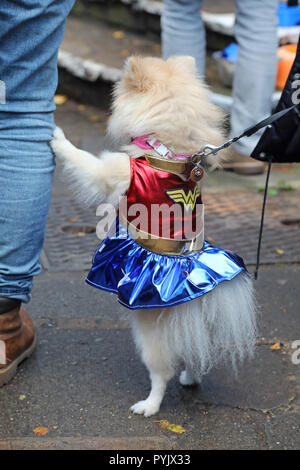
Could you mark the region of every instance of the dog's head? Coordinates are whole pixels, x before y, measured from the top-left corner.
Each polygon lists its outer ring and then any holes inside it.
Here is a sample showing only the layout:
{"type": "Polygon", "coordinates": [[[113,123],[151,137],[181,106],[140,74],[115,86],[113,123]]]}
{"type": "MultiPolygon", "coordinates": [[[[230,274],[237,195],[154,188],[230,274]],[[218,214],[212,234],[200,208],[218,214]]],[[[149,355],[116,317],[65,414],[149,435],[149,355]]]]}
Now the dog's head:
{"type": "Polygon", "coordinates": [[[197,74],[195,60],[188,56],[175,56],[165,61],[159,58],[134,56],[127,59],[125,64],[123,77],[116,85],[114,89],[114,97],[108,131],[112,138],[121,145],[128,145],[131,138],[147,134],[155,134],[157,138],[175,153],[192,153],[206,144],[220,145],[224,140],[222,128],[224,121],[224,113],[208,100],[207,88],[197,74]]]}

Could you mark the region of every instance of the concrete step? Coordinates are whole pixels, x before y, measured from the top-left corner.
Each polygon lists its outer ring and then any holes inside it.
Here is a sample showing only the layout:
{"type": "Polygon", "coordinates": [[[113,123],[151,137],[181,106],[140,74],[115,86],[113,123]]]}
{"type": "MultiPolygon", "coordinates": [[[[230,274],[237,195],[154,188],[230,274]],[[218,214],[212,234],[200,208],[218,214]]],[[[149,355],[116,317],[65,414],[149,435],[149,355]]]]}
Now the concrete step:
{"type": "MultiPolygon", "coordinates": [[[[60,72],[60,84],[59,91],[64,92],[75,98],[92,105],[96,103],[106,108],[109,104],[110,100],[111,85],[121,76],[121,70],[125,59],[128,55],[135,54],[161,56],[160,37],[160,19],[163,9],[163,0],[117,0],[113,1],[105,0],[77,0],[67,23],[66,34],[59,52],[58,61],[60,72]]],[[[211,28],[212,20],[211,15],[234,14],[234,0],[221,0],[213,3],[209,0],[204,0],[204,20],[208,14],[207,43],[210,50],[220,50],[232,41],[231,35],[225,28],[223,33],[219,28],[211,28]]],[[[230,95],[230,89],[226,89],[219,78],[216,62],[208,55],[206,81],[220,97],[216,97],[228,108],[231,102],[222,96],[230,95]]]]}
{"type": "MultiPolygon", "coordinates": [[[[112,85],[121,77],[123,65],[127,57],[133,54],[138,55],[161,57],[161,47],[159,37],[153,37],[143,36],[138,33],[117,27],[100,20],[71,15],[68,19],[65,36],[58,54],[59,78],[59,85],[58,92],[65,93],[75,99],[88,104],[108,108],[110,104],[112,85]]],[[[231,104],[231,89],[224,86],[219,75],[216,61],[208,53],[206,72],[206,82],[212,88],[214,102],[229,111],[231,104]]]]}
{"type": "MultiPolygon", "coordinates": [[[[101,106],[105,108],[110,106],[111,86],[121,77],[121,71],[125,58],[132,54],[161,56],[160,39],[160,19],[163,9],[163,0],[92,0],[77,0],[68,21],[65,38],[59,52],[58,62],[60,71],[60,85],[59,90],[75,98],[88,104],[101,106]]],[[[235,4],[234,0],[219,0],[215,2],[204,0],[202,14],[206,28],[207,50],[206,82],[211,88],[213,101],[229,113],[232,105],[230,82],[228,88],[222,81],[216,60],[212,56],[213,51],[221,50],[234,40],[235,4]]],[[[278,43],[282,44],[295,41],[300,32],[300,26],[292,28],[278,28],[278,43]]],[[[273,100],[273,106],[275,107],[281,94],[279,91],[274,93],[273,100]]]]}
{"type": "MultiPolygon", "coordinates": [[[[161,47],[159,37],[143,35],[135,32],[120,28],[94,18],[72,15],[68,18],[65,36],[58,54],[59,78],[59,84],[58,91],[87,104],[95,105],[106,109],[110,106],[112,86],[121,76],[125,59],[132,54],[161,57],[161,47]]],[[[223,84],[219,74],[217,63],[208,52],[206,63],[206,82],[211,88],[213,101],[229,113],[232,105],[231,90],[223,84]]],[[[276,93],[274,97],[274,105],[277,103],[280,93],[276,93]]]]}
{"type": "Polygon", "coordinates": [[[149,39],[136,33],[121,29],[115,27],[91,18],[79,18],[72,15],[68,18],[65,36],[58,53],[59,81],[58,92],[62,92],[82,102],[107,108],[110,102],[112,84],[116,82],[121,76],[121,72],[125,59],[133,54],[160,56],[161,52],[159,40],[149,39]]]}
{"type": "MultiPolygon", "coordinates": [[[[160,20],[163,10],[163,0],[117,0],[113,1],[107,0],[95,0],[92,2],[88,0],[77,0],[72,13],[80,16],[85,15],[104,21],[110,24],[117,25],[143,34],[160,36],[160,20]]],[[[218,0],[218,2],[212,2],[209,0],[204,0],[203,5],[203,17],[207,31],[207,44],[210,49],[215,50],[226,45],[233,35],[232,20],[234,16],[235,5],[234,0],[218,0]],[[229,21],[229,29],[226,23],[229,21]]]]}
{"type": "MultiPolygon", "coordinates": [[[[73,10],[73,14],[81,15],[87,15],[114,25],[118,25],[127,29],[144,34],[149,34],[160,35],[160,20],[163,10],[163,0],[116,0],[112,2],[111,0],[77,0],[73,10]]],[[[235,0],[219,0],[215,3],[210,0],[203,0],[202,15],[207,32],[207,45],[210,50],[215,50],[226,44],[234,38],[235,6],[235,0]]],[[[300,25],[293,27],[278,27],[278,34],[279,42],[285,43],[290,42],[296,42],[300,32],[300,25]]]]}

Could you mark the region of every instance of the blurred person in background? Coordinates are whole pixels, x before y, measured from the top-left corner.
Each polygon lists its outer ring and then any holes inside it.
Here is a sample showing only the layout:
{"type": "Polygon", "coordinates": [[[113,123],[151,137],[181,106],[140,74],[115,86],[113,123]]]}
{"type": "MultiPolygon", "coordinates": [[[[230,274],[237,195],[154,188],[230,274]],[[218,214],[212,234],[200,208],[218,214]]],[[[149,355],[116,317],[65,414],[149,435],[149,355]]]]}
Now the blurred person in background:
{"type": "MultiPolygon", "coordinates": [[[[277,16],[278,0],[236,0],[236,18],[234,31],[236,40],[238,44],[238,58],[235,71],[232,94],[233,100],[230,119],[230,138],[241,134],[243,130],[271,114],[272,106],[272,97],[275,87],[277,64],[277,49],[278,45],[277,30],[277,16]]],[[[162,37],[162,53],[164,60],[173,55],[192,55],[196,60],[198,73],[205,79],[205,62],[206,50],[205,27],[201,15],[202,0],[164,0],[164,10],[161,21],[162,37]]],[[[253,160],[249,156],[256,145],[263,131],[259,131],[248,139],[242,139],[233,146],[232,160],[224,164],[224,168],[230,169],[242,174],[255,174],[262,173],[265,167],[265,163],[253,160]]]]}

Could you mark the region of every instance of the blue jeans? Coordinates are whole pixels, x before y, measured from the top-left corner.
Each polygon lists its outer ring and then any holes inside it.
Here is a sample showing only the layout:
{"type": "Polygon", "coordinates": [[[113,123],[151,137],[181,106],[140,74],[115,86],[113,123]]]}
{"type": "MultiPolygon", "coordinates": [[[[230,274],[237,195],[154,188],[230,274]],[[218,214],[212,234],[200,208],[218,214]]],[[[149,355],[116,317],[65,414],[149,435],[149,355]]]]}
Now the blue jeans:
{"type": "Polygon", "coordinates": [[[53,99],[57,84],[57,51],[63,37],[66,18],[73,4],[73,0],[25,0],[18,2],[7,0],[1,0],[0,7],[0,81],[5,84],[5,94],[6,102],[0,104],[0,296],[21,299],[24,303],[30,300],[33,278],[41,269],[39,258],[43,245],[46,222],[50,199],[55,162],[49,143],[52,138],[54,126],[53,112],[55,108],[53,99]]]}
{"type": "MultiPolygon", "coordinates": [[[[238,135],[245,129],[270,114],[272,105],[272,96],[275,86],[277,63],[276,53],[278,44],[277,33],[277,0],[236,0],[236,11],[235,36],[239,46],[238,59],[235,72],[233,87],[233,104],[231,112],[231,137],[238,135]]],[[[165,59],[173,55],[190,55],[195,57],[199,75],[204,76],[205,68],[205,30],[201,16],[202,0],[164,0],[164,12],[161,20],[162,34],[162,52],[165,59]]],[[[242,154],[249,155],[257,143],[263,131],[261,131],[248,138],[244,138],[235,144],[236,150],[242,154]]]]}

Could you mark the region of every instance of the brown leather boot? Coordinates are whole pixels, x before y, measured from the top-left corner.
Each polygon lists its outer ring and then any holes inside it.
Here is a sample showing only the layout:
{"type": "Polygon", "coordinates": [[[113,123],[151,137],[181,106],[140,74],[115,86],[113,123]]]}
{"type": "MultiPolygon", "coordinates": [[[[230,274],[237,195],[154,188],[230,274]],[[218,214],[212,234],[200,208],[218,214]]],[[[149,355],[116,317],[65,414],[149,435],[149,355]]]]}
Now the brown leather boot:
{"type": "Polygon", "coordinates": [[[17,372],[17,366],[25,359],[30,356],[34,349],[36,344],[36,337],[34,327],[29,317],[25,311],[21,309],[21,301],[17,300],[0,297],[0,387],[10,381],[17,372]]]}

